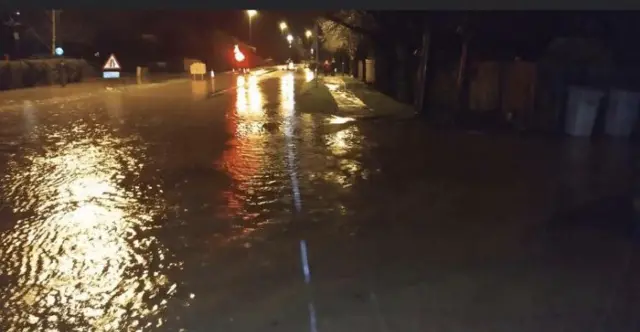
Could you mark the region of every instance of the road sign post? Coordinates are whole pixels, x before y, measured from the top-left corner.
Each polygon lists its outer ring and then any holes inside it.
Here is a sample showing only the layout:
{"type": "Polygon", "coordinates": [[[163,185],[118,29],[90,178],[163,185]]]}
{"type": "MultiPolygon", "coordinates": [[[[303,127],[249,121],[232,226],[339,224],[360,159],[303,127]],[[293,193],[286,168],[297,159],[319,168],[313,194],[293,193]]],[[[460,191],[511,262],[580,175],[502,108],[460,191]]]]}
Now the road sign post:
{"type": "Polygon", "coordinates": [[[103,78],[108,79],[116,78],[120,78],[120,73],[121,67],[114,54],[111,54],[105,63],[103,67],[103,78]]]}

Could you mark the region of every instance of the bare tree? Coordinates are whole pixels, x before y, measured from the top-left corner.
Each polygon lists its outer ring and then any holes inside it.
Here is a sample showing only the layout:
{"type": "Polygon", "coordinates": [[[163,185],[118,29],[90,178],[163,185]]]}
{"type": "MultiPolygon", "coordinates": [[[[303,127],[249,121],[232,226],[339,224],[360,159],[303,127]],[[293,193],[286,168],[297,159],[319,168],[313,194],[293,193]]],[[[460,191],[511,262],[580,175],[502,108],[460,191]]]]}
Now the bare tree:
{"type": "MultiPolygon", "coordinates": [[[[319,36],[323,46],[329,51],[334,52],[340,49],[347,49],[351,57],[354,58],[356,48],[362,36],[361,34],[354,31],[343,24],[338,23],[335,21],[324,18],[320,18],[318,23],[322,34],[319,36]]],[[[354,25],[359,25],[360,16],[354,9],[349,11],[341,11],[342,20],[354,25]]]]}
{"type": "Polygon", "coordinates": [[[347,50],[349,55],[353,60],[357,48],[360,42],[367,36],[373,36],[377,34],[375,21],[369,12],[357,10],[343,10],[336,12],[327,13],[317,20],[321,31],[320,39],[324,47],[331,52],[335,52],[342,49],[347,50]]]}

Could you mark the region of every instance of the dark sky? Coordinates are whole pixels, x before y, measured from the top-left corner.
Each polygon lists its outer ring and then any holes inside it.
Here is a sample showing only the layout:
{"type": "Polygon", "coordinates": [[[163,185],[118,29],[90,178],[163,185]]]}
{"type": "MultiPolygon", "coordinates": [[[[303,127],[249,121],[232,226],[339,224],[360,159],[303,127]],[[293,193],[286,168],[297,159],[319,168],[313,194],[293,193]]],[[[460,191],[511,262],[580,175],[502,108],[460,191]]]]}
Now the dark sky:
{"type": "MultiPolygon", "coordinates": [[[[161,35],[169,30],[169,32],[191,33],[204,36],[208,30],[221,30],[246,42],[249,38],[249,23],[246,11],[237,11],[150,11],[113,14],[120,19],[114,19],[115,27],[124,28],[122,33],[133,30],[141,32],[161,35]]],[[[279,22],[286,21],[293,35],[302,35],[307,28],[312,28],[314,20],[318,16],[318,12],[266,11],[260,11],[252,20],[252,35],[253,45],[259,49],[259,53],[269,55],[277,47],[283,47],[286,42],[279,29],[279,22]]]]}
{"type": "MultiPolygon", "coordinates": [[[[215,31],[220,30],[246,43],[249,41],[249,25],[247,13],[243,10],[223,11],[179,11],[173,10],[155,11],[149,10],[143,11],[65,10],[60,13],[58,28],[61,40],[80,42],[99,49],[106,44],[104,39],[113,40],[139,39],[142,34],[152,34],[158,36],[161,42],[167,44],[166,47],[180,53],[185,45],[180,39],[189,40],[191,50],[215,31]]],[[[252,19],[252,40],[260,55],[269,57],[288,46],[279,29],[279,22],[286,21],[293,34],[302,35],[306,28],[310,28],[320,12],[266,11],[259,10],[257,15],[252,19]]],[[[42,41],[35,44],[49,43],[51,32],[50,11],[24,9],[19,18],[26,26],[33,27],[42,41]]],[[[207,45],[204,40],[201,45],[207,45]]]]}
{"type": "MultiPolygon", "coordinates": [[[[88,11],[64,10],[60,18],[60,28],[68,40],[77,39],[92,40],[93,47],[100,48],[105,37],[136,40],[144,33],[157,35],[162,43],[172,43],[166,48],[174,50],[175,56],[200,48],[204,53],[208,52],[205,40],[217,29],[248,43],[249,31],[247,12],[240,10],[228,11],[209,11],[205,10],[181,11],[132,11],[122,12],[98,10],[88,11]],[[80,36],[86,32],[92,31],[94,36],[80,36]],[[189,43],[180,43],[187,39],[189,43]]],[[[518,45],[522,48],[545,48],[552,38],[571,35],[578,31],[591,31],[586,35],[603,40],[611,49],[635,50],[628,58],[636,60],[640,53],[640,47],[629,41],[628,36],[640,33],[640,20],[637,19],[639,12],[586,12],[582,13],[560,12],[485,12],[472,15],[477,23],[472,29],[476,35],[475,40],[486,48],[492,48],[491,43],[505,45],[518,45]]],[[[306,28],[312,28],[314,20],[323,12],[317,11],[259,11],[252,24],[253,44],[258,50],[258,54],[264,57],[277,57],[277,53],[282,53],[287,44],[279,29],[279,22],[286,21],[294,35],[302,36],[306,28]]],[[[34,28],[47,44],[50,36],[50,23],[48,13],[43,10],[24,10],[22,16],[34,28]]],[[[452,35],[452,40],[457,42],[458,36],[452,35]]],[[[123,46],[116,52],[121,52],[128,46],[123,46]]]]}
{"type": "MultiPolygon", "coordinates": [[[[279,25],[281,21],[286,21],[292,34],[300,36],[304,34],[305,29],[313,27],[313,22],[318,13],[310,12],[264,11],[260,11],[252,20],[252,35],[253,45],[266,53],[271,53],[272,48],[286,46],[286,41],[280,32],[279,25]]],[[[229,33],[247,41],[249,34],[249,24],[247,14],[243,11],[233,11],[225,13],[218,12],[203,14],[203,16],[211,18],[210,25],[217,25],[222,29],[229,33]]],[[[202,25],[205,30],[209,24],[205,23],[202,25]]]]}

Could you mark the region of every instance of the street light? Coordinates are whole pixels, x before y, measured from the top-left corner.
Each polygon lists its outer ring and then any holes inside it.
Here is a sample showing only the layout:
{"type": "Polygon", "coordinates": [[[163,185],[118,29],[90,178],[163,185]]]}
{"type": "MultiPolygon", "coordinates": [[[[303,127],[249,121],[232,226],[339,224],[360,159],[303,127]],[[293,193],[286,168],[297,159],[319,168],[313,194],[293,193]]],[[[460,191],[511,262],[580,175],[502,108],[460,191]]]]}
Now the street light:
{"type": "Polygon", "coordinates": [[[286,38],[289,43],[291,44],[293,40],[293,36],[290,34],[288,34],[286,38]]]}
{"type": "Polygon", "coordinates": [[[289,48],[293,47],[292,46],[293,36],[290,34],[288,34],[286,38],[289,44],[289,48]]]}
{"type": "Polygon", "coordinates": [[[246,10],[247,13],[249,21],[249,38],[250,44],[252,41],[252,19],[256,14],[257,16],[257,11],[255,10],[246,10]]]}
{"type": "Polygon", "coordinates": [[[312,32],[310,30],[306,30],[305,32],[305,36],[308,38],[311,38],[312,36],[312,32]]]}
{"type": "Polygon", "coordinates": [[[285,31],[288,27],[286,23],[287,22],[282,21],[284,22],[280,22],[279,27],[282,33],[284,32],[284,29],[285,31]]]}

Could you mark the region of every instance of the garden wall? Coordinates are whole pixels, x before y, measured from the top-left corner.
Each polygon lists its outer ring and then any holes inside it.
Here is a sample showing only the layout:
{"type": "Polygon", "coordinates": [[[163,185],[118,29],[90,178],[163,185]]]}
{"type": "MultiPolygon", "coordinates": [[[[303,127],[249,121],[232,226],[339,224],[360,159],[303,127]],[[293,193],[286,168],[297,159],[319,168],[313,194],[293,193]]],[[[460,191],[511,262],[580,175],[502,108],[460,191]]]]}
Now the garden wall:
{"type": "MultiPolygon", "coordinates": [[[[0,90],[6,90],[56,84],[60,84],[60,68],[59,66],[61,59],[35,59],[29,60],[4,61],[0,62],[0,90]]],[[[97,72],[87,61],[80,59],[64,59],[67,81],[69,83],[80,82],[84,80],[97,77],[97,72]]]]}

